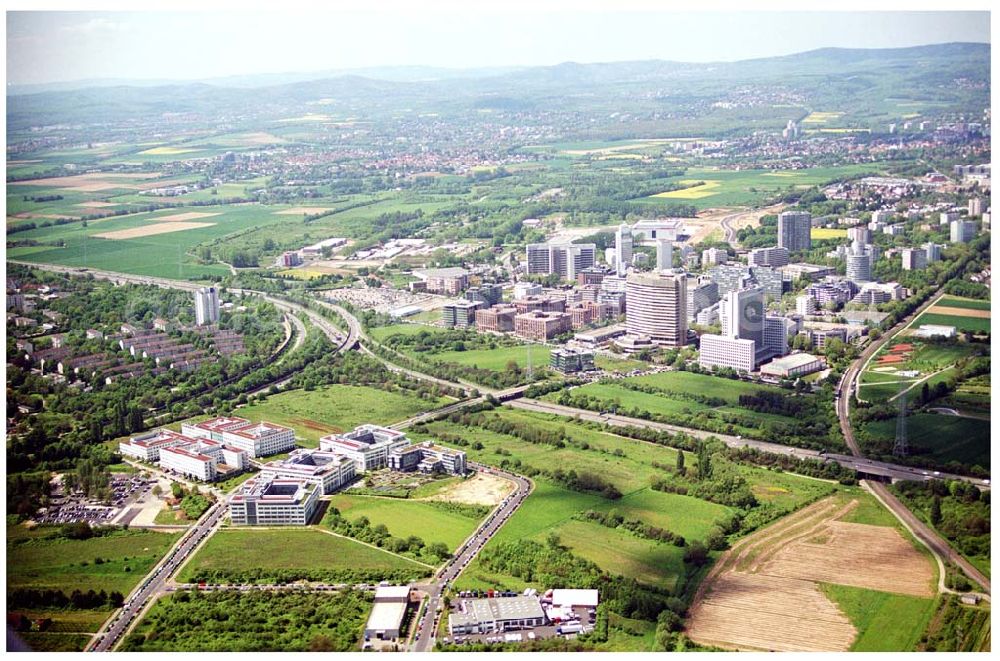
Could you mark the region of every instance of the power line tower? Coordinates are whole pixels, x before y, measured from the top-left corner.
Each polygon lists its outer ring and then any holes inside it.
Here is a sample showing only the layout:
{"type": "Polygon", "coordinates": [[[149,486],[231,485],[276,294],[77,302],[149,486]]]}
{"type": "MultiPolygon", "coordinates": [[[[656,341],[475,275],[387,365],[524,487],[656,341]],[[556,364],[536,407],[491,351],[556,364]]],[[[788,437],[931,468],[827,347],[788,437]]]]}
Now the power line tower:
{"type": "Polygon", "coordinates": [[[907,414],[907,404],[905,390],[906,384],[901,384],[901,391],[898,397],[898,402],[899,410],[897,420],[895,440],[893,451],[893,455],[897,457],[904,457],[908,455],[908,449],[907,426],[906,422],[907,414]]]}
{"type": "Polygon", "coordinates": [[[533,375],[532,354],[532,345],[533,344],[529,343],[527,349],[527,368],[528,380],[530,381],[533,375]]]}

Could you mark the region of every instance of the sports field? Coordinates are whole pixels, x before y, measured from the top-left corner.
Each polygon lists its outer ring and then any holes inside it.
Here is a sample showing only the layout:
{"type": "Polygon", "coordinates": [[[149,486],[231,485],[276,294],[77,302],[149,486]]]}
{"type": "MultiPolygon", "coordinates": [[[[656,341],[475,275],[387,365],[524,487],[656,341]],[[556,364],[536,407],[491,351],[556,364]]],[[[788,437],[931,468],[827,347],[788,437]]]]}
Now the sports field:
{"type": "Polygon", "coordinates": [[[236,409],[234,415],[247,418],[254,422],[266,421],[292,427],[304,447],[316,447],[320,437],[328,434],[348,431],[361,424],[389,424],[403,420],[424,411],[442,406],[451,400],[444,398],[425,400],[406,392],[392,392],[364,386],[339,385],[321,386],[313,391],[293,390],[271,395],[262,403],[255,403],[236,409]]]}
{"type": "Polygon", "coordinates": [[[430,572],[426,566],[403,557],[347,538],[331,535],[316,528],[286,529],[233,528],[220,530],[184,565],[177,577],[178,582],[236,582],[271,583],[281,580],[312,580],[340,582],[344,580],[377,580],[381,577],[407,575],[414,578],[426,575],[430,572]]]}
{"type": "Polygon", "coordinates": [[[965,331],[974,333],[990,331],[991,309],[990,302],[979,300],[947,295],[942,297],[911,323],[909,328],[917,328],[923,324],[953,326],[960,332],[965,331]]]}
{"type": "Polygon", "coordinates": [[[337,508],[346,519],[352,522],[363,516],[368,518],[372,526],[384,524],[393,537],[405,538],[411,536],[421,537],[425,543],[444,542],[450,550],[456,549],[478,526],[482,519],[469,508],[449,508],[448,504],[400,498],[339,494],[332,497],[331,506],[337,508]]]}

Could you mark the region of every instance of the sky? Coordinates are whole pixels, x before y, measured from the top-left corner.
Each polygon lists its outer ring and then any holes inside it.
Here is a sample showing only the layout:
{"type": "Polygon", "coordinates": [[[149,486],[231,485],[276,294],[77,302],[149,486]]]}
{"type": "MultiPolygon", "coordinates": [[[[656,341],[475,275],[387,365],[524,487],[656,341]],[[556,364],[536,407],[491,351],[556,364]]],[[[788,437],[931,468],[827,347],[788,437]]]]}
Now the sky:
{"type": "Polygon", "coordinates": [[[416,3],[332,12],[295,8],[276,11],[92,12],[12,11],[7,13],[7,84],[28,84],[110,78],[194,80],[234,75],[411,65],[457,68],[550,65],[568,61],[593,62],[658,59],[694,62],[727,61],[787,54],[825,47],[887,48],[957,41],[990,42],[990,15],[986,12],[755,12],[671,13],[639,8],[609,11],[606,5],[549,6],[541,1],[522,5],[511,0],[486,11],[455,5],[428,8],[416,3]]]}

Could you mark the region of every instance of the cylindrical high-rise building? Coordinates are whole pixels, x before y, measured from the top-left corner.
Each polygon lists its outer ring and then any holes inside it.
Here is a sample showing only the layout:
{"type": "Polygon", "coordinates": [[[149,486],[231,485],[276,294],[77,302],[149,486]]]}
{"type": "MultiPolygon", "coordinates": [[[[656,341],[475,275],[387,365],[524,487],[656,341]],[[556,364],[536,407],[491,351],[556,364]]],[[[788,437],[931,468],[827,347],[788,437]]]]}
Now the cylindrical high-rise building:
{"type": "Polygon", "coordinates": [[[678,347],[687,344],[687,276],[682,273],[634,273],[629,275],[626,282],[626,329],[629,334],[649,336],[654,343],[663,346],[678,347]]]}

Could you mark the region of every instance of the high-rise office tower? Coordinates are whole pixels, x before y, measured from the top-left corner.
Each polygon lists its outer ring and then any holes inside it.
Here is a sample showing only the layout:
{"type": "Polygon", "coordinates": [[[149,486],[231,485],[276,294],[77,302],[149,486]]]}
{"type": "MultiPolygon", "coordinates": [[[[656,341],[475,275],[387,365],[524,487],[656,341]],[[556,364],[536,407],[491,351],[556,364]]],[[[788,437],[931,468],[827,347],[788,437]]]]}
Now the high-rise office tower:
{"type": "Polygon", "coordinates": [[[811,248],[811,216],[810,212],[794,211],[786,211],[778,215],[778,246],[792,251],[807,250],[811,248]]]}
{"type": "Polygon", "coordinates": [[[658,345],[675,347],[687,344],[687,278],[684,273],[633,273],[628,276],[626,282],[626,328],[628,333],[647,336],[658,345]]]}
{"type": "Polygon", "coordinates": [[[619,225],[616,235],[615,256],[615,266],[617,274],[621,276],[625,274],[628,266],[632,263],[633,253],[633,240],[632,231],[629,225],[623,223],[619,225]]]}
{"type": "Polygon", "coordinates": [[[664,271],[672,268],[673,264],[673,242],[669,239],[656,239],[657,255],[657,270],[664,271]]]}

